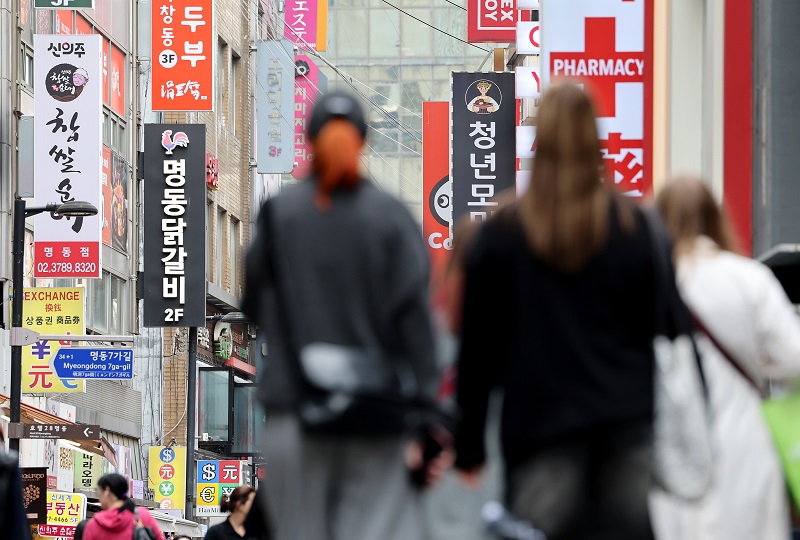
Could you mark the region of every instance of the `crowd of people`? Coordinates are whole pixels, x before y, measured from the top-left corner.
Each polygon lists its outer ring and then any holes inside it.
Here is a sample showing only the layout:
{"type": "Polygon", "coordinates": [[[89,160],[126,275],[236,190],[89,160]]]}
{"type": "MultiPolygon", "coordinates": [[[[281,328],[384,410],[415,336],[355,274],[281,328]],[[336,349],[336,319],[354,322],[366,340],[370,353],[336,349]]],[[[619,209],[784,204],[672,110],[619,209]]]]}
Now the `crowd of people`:
{"type": "MultiPolygon", "coordinates": [[[[651,205],[640,205],[617,193],[604,171],[594,107],[588,93],[574,84],[559,84],[545,92],[537,117],[537,151],[526,193],[504,199],[489,221],[456,225],[452,258],[432,281],[425,247],[413,218],[404,205],[367,178],[359,165],[368,125],[358,101],[346,93],[330,92],[319,98],[307,130],[315,155],[311,177],[263,204],[248,260],[243,308],[269,335],[270,354],[261,372],[259,397],[267,412],[264,453],[268,474],[260,492],[242,485],[221,502],[230,517],[207,531],[208,539],[421,540],[426,537],[422,495],[452,467],[467,490],[481,485],[488,461],[502,461],[503,503],[514,526],[492,528],[507,538],[650,540],[787,540],[790,536],[790,504],[779,454],[761,408],[767,389],[800,377],[800,318],[771,270],[740,253],[725,212],[701,178],[668,179],[651,205]],[[664,355],[653,344],[691,334],[691,354],[668,356],[700,374],[702,414],[710,443],[709,484],[689,497],[653,471],[662,446],[664,355]],[[437,357],[434,319],[460,342],[455,363],[444,370],[437,357]],[[487,451],[486,426],[491,419],[491,396],[501,394],[498,457],[487,451]],[[430,284],[434,284],[436,317],[432,317],[430,284]]],[[[97,485],[102,510],[84,525],[82,539],[163,538],[156,521],[127,497],[127,482],[119,475],[105,475],[97,485]]]]}

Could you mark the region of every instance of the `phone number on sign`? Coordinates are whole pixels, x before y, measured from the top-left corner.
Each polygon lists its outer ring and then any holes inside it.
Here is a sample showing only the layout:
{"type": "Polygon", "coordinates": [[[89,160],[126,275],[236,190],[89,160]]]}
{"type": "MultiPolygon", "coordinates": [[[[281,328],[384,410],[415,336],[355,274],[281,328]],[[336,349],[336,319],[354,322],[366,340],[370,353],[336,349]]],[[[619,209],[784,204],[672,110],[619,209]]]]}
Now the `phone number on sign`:
{"type": "Polygon", "coordinates": [[[36,264],[37,274],[55,274],[68,273],[91,274],[96,274],[97,270],[97,265],[93,262],[81,263],[59,262],[41,262],[36,264]]]}

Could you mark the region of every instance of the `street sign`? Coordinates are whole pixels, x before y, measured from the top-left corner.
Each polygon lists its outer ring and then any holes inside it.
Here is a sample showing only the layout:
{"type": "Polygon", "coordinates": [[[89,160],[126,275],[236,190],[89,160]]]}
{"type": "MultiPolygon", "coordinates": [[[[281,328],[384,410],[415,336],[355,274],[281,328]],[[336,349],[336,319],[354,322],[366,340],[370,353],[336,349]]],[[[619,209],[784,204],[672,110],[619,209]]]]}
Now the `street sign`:
{"type": "Polygon", "coordinates": [[[100,425],[62,424],[22,424],[23,428],[23,434],[21,438],[26,439],[49,440],[63,439],[74,440],[100,440],[100,425]]]}
{"type": "Polygon", "coordinates": [[[34,0],[34,7],[40,9],[57,9],[61,10],[88,9],[94,9],[94,0],[34,0]]]}
{"type": "Polygon", "coordinates": [[[53,366],[59,378],[74,379],[130,379],[134,376],[132,370],[133,364],[133,349],[107,348],[84,348],[62,347],[57,351],[53,361],[53,366]]]}

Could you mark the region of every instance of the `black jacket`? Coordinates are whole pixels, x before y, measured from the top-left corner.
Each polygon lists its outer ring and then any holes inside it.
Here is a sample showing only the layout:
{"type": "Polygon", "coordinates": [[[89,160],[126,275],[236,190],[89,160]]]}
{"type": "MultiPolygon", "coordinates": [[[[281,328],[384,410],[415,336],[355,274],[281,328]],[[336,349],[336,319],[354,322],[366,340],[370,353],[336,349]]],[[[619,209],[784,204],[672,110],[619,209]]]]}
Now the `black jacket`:
{"type": "MultiPolygon", "coordinates": [[[[612,207],[607,245],[591,258],[584,270],[572,275],[552,269],[534,254],[511,207],[482,227],[468,256],[460,360],[459,364],[458,400],[462,415],[456,440],[457,466],[466,470],[484,462],[484,431],[488,394],[498,386],[504,390],[501,436],[506,463],[513,467],[546,445],[598,429],[652,419],[654,362],[652,344],[655,328],[655,294],[653,252],[643,212],[635,208],[635,232],[622,231],[616,205],[612,207]]],[[[677,289],[669,292],[677,297],[677,289]]]]}

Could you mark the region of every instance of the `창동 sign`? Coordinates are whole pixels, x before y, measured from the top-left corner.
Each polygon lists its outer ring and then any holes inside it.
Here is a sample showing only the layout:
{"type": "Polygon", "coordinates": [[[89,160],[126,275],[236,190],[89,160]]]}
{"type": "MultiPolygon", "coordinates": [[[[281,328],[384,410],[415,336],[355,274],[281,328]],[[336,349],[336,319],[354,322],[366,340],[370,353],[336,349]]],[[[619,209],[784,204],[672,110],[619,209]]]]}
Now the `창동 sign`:
{"type": "MultiPolygon", "coordinates": [[[[101,35],[55,35],[35,34],[34,39],[34,160],[34,202],[36,206],[74,201],[87,201],[100,210],[102,204],[101,185],[102,124],[101,69],[101,35]]],[[[33,276],[40,278],[99,278],[101,274],[101,255],[102,215],[63,217],[45,213],[35,216],[33,276]]]]}
{"type": "Polygon", "coordinates": [[[598,117],[598,128],[606,171],[620,192],[629,196],[642,197],[650,191],[652,184],[651,172],[652,138],[652,50],[645,45],[652,42],[653,0],[575,0],[568,2],[546,2],[542,4],[542,17],[546,22],[546,33],[542,45],[542,77],[545,86],[562,78],[579,80],[594,98],[598,117]]]}
{"type": "MultiPolygon", "coordinates": [[[[75,288],[25,288],[23,295],[23,327],[33,330],[41,334],[60,335],[75,334],[80,335],[85,333],[84,304],[84,287],[75,288]]],[[[23,369],[22,393],[52,393],[83,392],[85,385],[83,380],[59,378],[54,369],[53,360],[59,350],[70,345],[68,341],[55,341],[41,340],[31,345],[24,346],[22,351],[23,369]]]]}
{"type": "Polygon", "coordinates": [[[157,111],[212,111],[214,104],[214,59],[217,48],[217,40],[214,28],[214,5],[212,0],[152,0],[152,86],[152,110],[157,111]]]}
{"type": "Polygon", "coordinates": [[[206,217],[205,146],[206,126],[202,124],[146,124],[144,134],[144,211],[148,218],[144,228],[144,327],[196,326],[205,326],[205,295],[197,292],[205,290],[205,223],[206,217]]]}

